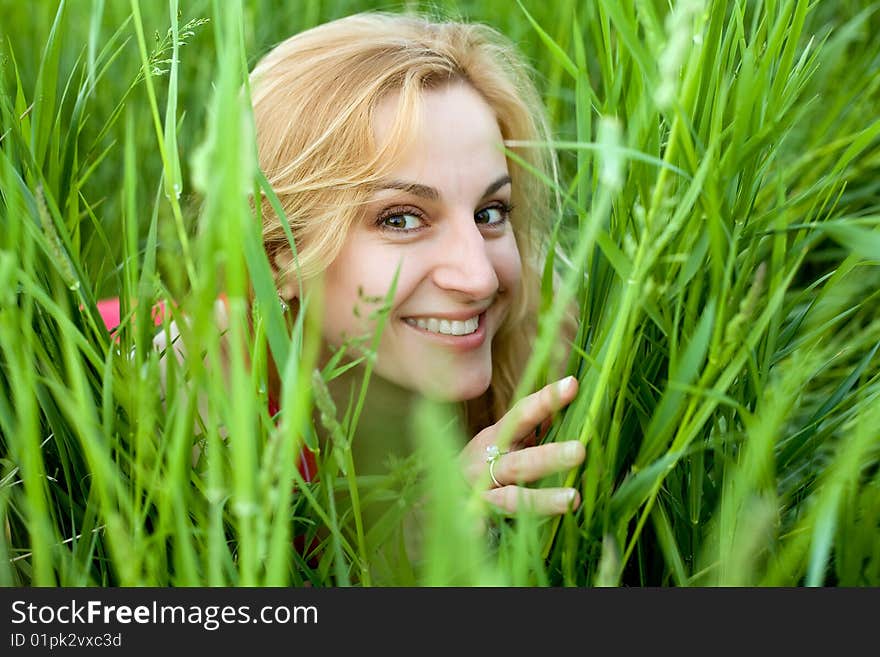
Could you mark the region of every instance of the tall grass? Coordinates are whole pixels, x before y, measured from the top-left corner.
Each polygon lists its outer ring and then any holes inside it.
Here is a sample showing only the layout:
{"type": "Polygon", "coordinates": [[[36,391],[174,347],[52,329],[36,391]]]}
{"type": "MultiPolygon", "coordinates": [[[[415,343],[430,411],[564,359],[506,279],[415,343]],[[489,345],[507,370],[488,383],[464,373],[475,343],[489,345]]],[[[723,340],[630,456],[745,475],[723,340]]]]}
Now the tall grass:
{"type": "MultiPolygon", "coordinates": [[[[3,52],[0,94],[0,486],[0,581],[5,585],[513,585],[520,586],[880,585],[880,267],[878,220],[880,61],[880,5],[863,3],[582,1],[502,3],[440,2],[444,13],[489,22],[513,38],[532,62],[550,114],[561,168],[556,236],[562,251],[551,264],[563,283],[552,291],[549,266],[539,336],[520,389],[526,395],[544,379],[566,298],[580,308],[580,328],[568,367],[580,379],[580,394],[552,428],[547,440],[578,438],[588,447],[584,467],[544,481],[578,486],[583,506],[559,519],[496,516],[459,482],[454,456],[466,438],[441,408],[423,404],[411,419],[423,441],[410,456],[389,461],[386,475],[358,475],[351,455],[359,402],[337,409],[324,389],[340,365],[332,362],[317,374],[316,322],[323,299],[310,296],[290,327],[278,304],[248,195],[270,191],[259,173],[244,83],[255,58],[289,33],[357,10],[390,7],[363,2],[46,3],[35,10],[0,0],[3,52]],[[153,331],[167,329],[177,319],[190,357],[183,366],[171,359],[163,396],[153,331]],[[108,294],[123,299],[123,324],[112,337],[104,330],[95,302],[108,294]],[[268,354],[283,375],[281,414],[268,416],[268,354]],[[319,477],[307,484],[295,466],[302,442],[318,450],[319,477]],[[216,330],[214,300],[221,289],[229,300],[228,348],[216,330]],[[156,330],[148,311],[162,300],[168,312],[156,330]],[[316,421],[333,439],[318,446],[316,421]]],[[[438,3],[407,2],[395,8],[426,9],[438,3]]]]}

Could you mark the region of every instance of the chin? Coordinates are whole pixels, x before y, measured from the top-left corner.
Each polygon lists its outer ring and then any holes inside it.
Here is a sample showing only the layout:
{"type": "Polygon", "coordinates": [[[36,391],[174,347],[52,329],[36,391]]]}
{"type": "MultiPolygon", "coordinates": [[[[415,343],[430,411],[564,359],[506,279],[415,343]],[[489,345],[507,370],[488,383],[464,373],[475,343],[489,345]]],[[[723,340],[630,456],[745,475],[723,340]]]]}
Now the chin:
{"type": "Polygon", "coordinates": [[[426,382],[424,386],[420,386],[423,395],[441,402],[463,402],[478,398],[487,391],[491,383],[491,368],[487,371],[439,386],[436,381],[426,382]]]}

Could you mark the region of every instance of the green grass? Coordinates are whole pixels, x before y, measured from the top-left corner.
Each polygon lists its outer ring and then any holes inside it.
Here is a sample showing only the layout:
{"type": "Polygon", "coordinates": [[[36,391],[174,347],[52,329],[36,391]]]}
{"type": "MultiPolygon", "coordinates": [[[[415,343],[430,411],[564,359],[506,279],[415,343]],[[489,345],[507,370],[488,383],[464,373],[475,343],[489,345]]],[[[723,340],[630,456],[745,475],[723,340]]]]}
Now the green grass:
{"type": "Polygon", "coordinates": [[[205,2],[44,2],[34,7],[0,0],[0,520],[0,582],[4,585],[255,585],[880,586],[880,159],[880,5],[863,2],[693,2],[617,1],[507,2],[205,2]],[[315,323],[322,299],[309,298],[294,327],[285,326],[246,195],[265,186],[255,169],[248,108],[239,95],[248,69],[272,44],[300,29],[361,9],[430,8],[490,23],[511,37],[532,63],[549,112],[560,165],[557,237],[565,255],[552,262],[562,282],[551,301],[548,285],[538,338],[520,392],[536,388],[556,342],[563,299],[580,308],[580,330],[568,370],[580,378],[580,394],[551,430],[548,440],[579,438],[588,447],[584,467],[555,479],[580,488],[582,508],[557,520],[492,517],[487,540],[477,494],[460,485],[453,456],[465,439],[435,406],[423,405],[413,419],[425,441],[410,457],[388,463],[388,475],[357,475],[350,453],[357,407],[331,409],[316,375],[315,323]],[[169,319],[190,318],[181,340],[206,357],[168,370],[168,400],[160,398],[158,359],[144,308],[171,299],[169,319]],[[320,448],[318,483],[303,483],[294,464],[301,440],[317,447],[312,409],[317,405],[336,439],[320,448]],[[215,374],[223,366],[211,305],[220,288],[231,301],[229,384],[215,374]],[[118,343],[104,332],[94,302],[111,294],[125,299],[118,343]],[[283,374],[282,415],[269,418],[265,392],[269,352],[283,374]],[[413,561],[403,526],[420,523],[422,561],[413,561]],[[247,330],[249,284],[256,292],[254,331],[247,330]],[[194,441],[205,456],[192,465],[194,441]],[[313,550],[291,549],[294,538],[313,550]]]}

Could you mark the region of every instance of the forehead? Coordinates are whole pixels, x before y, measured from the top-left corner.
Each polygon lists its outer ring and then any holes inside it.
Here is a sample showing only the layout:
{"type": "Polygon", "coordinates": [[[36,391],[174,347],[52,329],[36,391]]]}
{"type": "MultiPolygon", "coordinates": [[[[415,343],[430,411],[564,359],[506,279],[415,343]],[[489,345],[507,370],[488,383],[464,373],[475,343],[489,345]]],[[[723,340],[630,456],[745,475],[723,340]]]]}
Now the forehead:
{"type": "Polygon", "coordinates": [[[463,168],[484,167],[495,170],[491,174],[506,173],[506,160],[503,149],[503,139],[494,111],[478,92],[465,82],[453,82],[434,88],[423,89],[413,98],[405,98],[401,91],[392,91],[379,100],[373,115],[373,135],[377,147],[397,154],[393,163],[393,175],[423,178],[435,171],[432,165],[456,163],[463,168]]]}

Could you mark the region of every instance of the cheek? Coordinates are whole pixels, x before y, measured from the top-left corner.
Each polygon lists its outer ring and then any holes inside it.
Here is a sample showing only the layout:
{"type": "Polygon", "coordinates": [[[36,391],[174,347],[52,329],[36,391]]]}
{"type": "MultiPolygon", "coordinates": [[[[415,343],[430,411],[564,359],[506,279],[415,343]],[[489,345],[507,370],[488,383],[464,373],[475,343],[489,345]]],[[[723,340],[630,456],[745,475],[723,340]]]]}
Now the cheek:
{"type": "MultiPolygon", "coordinates": [[[[347,247],[325,271],[324,280],[324,304],[325,308],[324,335],[331,340],[338,343],[344,336],[364,335],[373,332],[377,320],[370,318],[383,304],[394,278],[399,258],[379,253],[375,248],[366,250],[347,247]]],[[[400,271],[392,307],[392,314],[398,300],[406,295],[413,272],[404,266],[400,271]]]]}
{"type": "Polygon", "coordinates": [[[510,232],[494,244],[491,254],[492,261],[501,287],[511,296],[518,292],[522,276],[522,262],[513,233],[510,232]]]}
{"type": "Polygon", "coordinates": [[[357,333],[360,325],[369,312],[359,291],[364,285],[358,270],[356,255],[349,249],[344,249],[334,261],[325,271],[323,278],[324,336],[332,343],[339,344],[345,336],[351,336],[357,333]]]}

